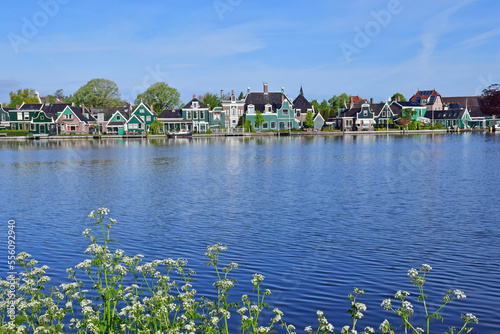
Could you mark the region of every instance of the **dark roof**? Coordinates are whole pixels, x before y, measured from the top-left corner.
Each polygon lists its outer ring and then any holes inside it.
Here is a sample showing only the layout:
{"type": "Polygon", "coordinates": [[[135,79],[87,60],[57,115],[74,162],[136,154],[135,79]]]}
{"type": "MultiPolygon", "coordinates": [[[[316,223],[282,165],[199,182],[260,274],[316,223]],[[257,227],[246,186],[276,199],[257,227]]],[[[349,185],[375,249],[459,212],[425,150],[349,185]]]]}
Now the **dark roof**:
{"type": "Polygon", "coordinates": [[[436,110],[434,111],[430,110],[426,112],[425,117],[429,119],[437,120],[446,119],[460,119],[462,118],[464,113],[465,113],[465,109],[463,107],[462,109],[444,110],[436,110]]]}
{"type": "Polygon", "coordinates": [[[71,106],[71,103],[62,103],[60,104],[46,104],[43,106],[43,110],[46,114],[49,117],[53,117],[54,119],[54,121],[57,117],[59,112],[62,112],[67,106],[71,106]]]}
{"type": "Polygon", "coordinates": [[[183,109],[192,109],[192,103],[194,102],[198,102],[198,108],[208,108],[204,103],[200,102],[197,98],[194,98],[184,106],[183,109]]]}
{"type": "Polygon", "coordinates": [[[471,106],[473,107],[468,107],[470,116],[473,117],[482,117],[491,116],[489,115],[485,115],[482,111],[480,106],[471,106]]]}
{"type": "Polygon", "coordinates": [[[399,107],[406,108],[413,108],[417,107],[421,108],[425,106],[423,106],[417,103],[410,101],[404,101],[406,102],[398,101],[400,102],[396,101],[392,103],[401,106],[399,107]]]}
{"type": "Polygon", "coordinates": [[[375,103],[370,105],[371,112],[373,113],[374,117],[378,117],[385,105],[385,103],[375,103]]]}
{"type": "Polygon", "coordinates": [[[356,117],[357,115],[361,110],[361,106],[359,104],[351,108],[346,110],[339,115],[342,117],[356,117]]]}
{"type": "Polygon", "coordinates": [[[177,119],[182,118],[182,110],[180,109],[175,109],[173,110],[163,110],[161,114],[157,117],[160,119],[177,119]]]}
{"type": "Polygon", "coordinates": [[[43,104],[24,104],[18,109],[21,110],[41,110],[43,106],[43,104]]]}
{"type": "MultiPolygon", "coordinates": [[[[251,104],[255,106],[255,110],[263,112],[265,111],[265,105],[270,104],[273,110],[281,109],[282,103],[282,92],[271,92],[267,93],[261,92],[252,92],[247,95],[245,102],[245,111],[247,110],[247,106],[251,104]]],[[[285,98],[289,100],[285,94],[285,98]]]]}
{"type": "Polygon", "coordinates": [[[95,120],[90,113],[86,107],[86,113],[90,114],[89,115],[89,118],[85,117],[82,113],[82,108],[80,107],[70,106],[72,107],[69,107],[73,112],[80,120],[88,123],[89,122],[95,121],[95,120]]]}
{"type": "Polygon", "coordinates": [[[307,110],[313,110],[313,107],[311,103],[303,96],[302,87],[301,89],[301,93],[293,102],[294,109],[300,109],[302,113],[303,112],[307,112],[307,110]]]}
{"type": "Polygon", "coordinates": [[[462,105],[463,106],[471,107],[476,106],[481,106],[482,98],[481,96],[462,96],[460,97],[442,97],[443,103],[445,104],[454,103],[458,103],[462,105]]]}
{"type": "Polygon", "coordinates": [[[114,114],[118,111],[123,116],[127,119],[129,118],[130,108],[126,106],[122,106],[124,107],[115,107],[97,108],[93,108],[93,115],[103,113],[104,115],[104,121],[109,121],[114,114]]]}
{"type": "Polygon", "coordinates": [[[117,121],[109,122],[108,121],[107,126],[118,125],[122,125],[126,123],[126,120],[122,120],[124,121],[117,121]]]}

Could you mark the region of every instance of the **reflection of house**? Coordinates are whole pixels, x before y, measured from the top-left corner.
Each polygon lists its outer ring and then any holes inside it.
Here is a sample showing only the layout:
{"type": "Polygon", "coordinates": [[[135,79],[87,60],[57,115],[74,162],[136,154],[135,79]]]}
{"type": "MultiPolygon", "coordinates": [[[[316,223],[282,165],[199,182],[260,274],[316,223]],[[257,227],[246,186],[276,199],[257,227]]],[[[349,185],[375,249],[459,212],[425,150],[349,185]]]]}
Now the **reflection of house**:
{"type": "Polygon", "coordinates": [[[436,111],[431,110],[426,113],[426,118],[432,119],[434,123],[441,123],[444,127],[459,128],[464,129],[470,127],[471,118],[468,109],[457,103],[452,103],[446,107],[442,110],[436,111]]]}
{"type": "Polygon", "coordinates": [[[186,120],[192,120],[193,128],[194,132],[204,133],[208,130],[209,126],[209,116],[208,107],[197,99],[195,94],[193,95],[193,99],[182,108],[183,118],[186,120]]]}
{"type": "Polygon", "coordinates": [[[223,92],[221,92],[222,104],[222,110],[225,115],[225,127],[229,129],[230,128],[235,128],[238,126],[240,117],[244,116],[245,100],[238,100],[234,94],[234,90],[233,89],[229,100],[223,100],[223,92]]]}
{"type": "Polygon", "coordinates": [[[59,113],[58,117],[56,118],[55,122],[58,126],[59,130],[59,134],[89,134],[92,124],[95,120],[90,114],[90,113],[84,106],[80,107],[66,106],[63,111],[59,113]]]}
{"type": "Polygon", "coordinates": [[[292,102],[285,94],[283,87],[281,92],[268,92],[268,83],[264,83],[264,92],[254,92],[248,93],[245,100],[246,118],[247,122],[249,120],[256,130],[279,130],[300,129],[300,122],[295,117],[295,111],[292,102]],[[261,111],[264,119],[264,124],[259,127],[255,127],[255,122],[257,111],[261,111]]]}
{"type": "Polygon", "coordinates": [[[440,94],[434,90],[420,91],[420,89],[417,93],[410,98],[409,102],[414,102],[422,106],[424,106],[429,110],[443,110],[443,103],[442,98],[440,94]]]}
{"type": "Polygon", "coordinates": [[[172,110],[165,110],[158,116],[158,120],[163,124],[163,132],[176,132],[181,130],[192,131],[193,124],[193,120],[184,120],[183,115],[182,109],[177,109],[173,108],[172,110]]]}

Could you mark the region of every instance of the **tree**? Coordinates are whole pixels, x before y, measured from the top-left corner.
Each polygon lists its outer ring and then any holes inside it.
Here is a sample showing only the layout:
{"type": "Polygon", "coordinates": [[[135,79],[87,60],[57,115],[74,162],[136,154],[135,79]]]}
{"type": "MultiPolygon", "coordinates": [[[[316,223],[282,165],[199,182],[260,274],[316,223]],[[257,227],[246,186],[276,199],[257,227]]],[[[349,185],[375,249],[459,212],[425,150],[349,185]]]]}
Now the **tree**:
{"type": "Polygon", "coordinates": [[[315,99],[311,101],[311,105],[313,106],[315,111],[318,112],[319,112],[320,108],[320,106],[319,102],[315,99]]]}
{"type": "Polygon", "coordinates": [[[175,88],[171,87],[164,82],[156,82],[149,87],[146,91],[138,95],[135,101],[136,106],[142,102],[148,105],[153,105],[154,112],[161,113],[162,110],[167,110],[180,107],[181,102],[180,99],[180,94],[175,88]]]}
{"type": "Polygon", "coordinates": [[[243,92],[240,92],[239,97],[238,95],[238,100],[240,100],[244,99],[244,96],[243,92]]]}
{"type": "Polygon", "coordinates": [[[329,119],[330,115],[330,107],[327,101],[325,100],[323,100],[319,106],[319,111],[326,122],[329,119]]]}
{"type": "Polygon", "coordinates": [[[163,132],[162,131],[163,125],[156,117],[153,122],[149,125],[149,130],[150,134],[154,135],[158,135],[163,132]]]}
{"type": "Polygon", "coordinates": [[[34,103],[39,103],[39,99],[37,95],[37,93],[34,89],[30,89],[26,88],[24,89],[20,89],[15,93],[11,91],[9,94],[10,98],[9,108],[14,108],[17,106],[15,105],[20,105],[24,102],[29,104],[34,103]]]}
{"type": "Polygon", "coordinates": [[[57,98],[61,100],[64,100],[65,98],[64,94],[63,89],[59,89],[53,94],[55,98],[57,98]]]}
{"type": "Polygon", "coordinates": [[[483,100],[481,104],[481,111],[488,115],[500,115],[500,84],[493,84],[483,90],[482,94],[483,96],[483,100]]]}
{"type": "Polygon", "coordinates": [[[199,96],[199,100],[206,105],[210,105],[211,110],[212,109],[216,107],[221,107],[222,105],[220,98],[217,94],[213,94],[208,92],[203,95],[204,96],[199,96]]]}
{"type": "Polygon", "coordinates": [[[398,101],[398,97],[399,97],[399,101],[402,102],[406,102],[406,101],[405,97],[400,93],[399,92],[395,93],[391,98],[391,101],[398,101]]]}
{"type": "Polygon", "coordinates": [[[259,127],[259,128],[264,124],[265,120],[263,116],[261,111],[256,111],[256,115],[254,125],[255,123],[255,127],[259,127]]]}
{"type": "Polygon", "coordinates": [[[416,111],[410,108],[404,108],[406,109],[402,109],[402,111],[400,117],[397,122],[397,124],[403,128],[407,128],[409,124],[410,124],[413,122],[413,118],[412,118],[416,113],[416,111]]]}
{"type": "Polygon", "coordinates": [[[314,126],[314,120],[312,111],[307,111],[306,117],[305,124],[307,128],[313,128],[314,126]]]}
{"type": "Polygon", "coordinates": [[[92,79],[78,89],[73,96],[73,102],[77,105],[81,105],[82,103],[88,106],[92,106],[100,108],[105,107],[115,107],[123,105],[118,87],[115,82],[105,79],[92,79]]]}
{"type": "Polygon", "coordinates": [[[345,107],[349,102],[349,96],[345,93],[343,93],[338,96],[334,95],[328,101],[330,108],[330,115],[333,116],[337,116],[339,112],[339,109],[345,108],[345,107]]]}

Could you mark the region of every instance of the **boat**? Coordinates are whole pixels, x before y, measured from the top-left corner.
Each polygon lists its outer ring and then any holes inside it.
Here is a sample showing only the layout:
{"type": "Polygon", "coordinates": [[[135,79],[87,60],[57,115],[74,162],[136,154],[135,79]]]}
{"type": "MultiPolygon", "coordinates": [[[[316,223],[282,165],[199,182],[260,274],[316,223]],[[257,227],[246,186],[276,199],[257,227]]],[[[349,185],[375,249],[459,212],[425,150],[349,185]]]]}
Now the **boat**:
{"type": "Polygon", "coordinates": [[[182,130],[180,131],[167,133],[167,137],[170,138],[192,138],[192,132],[184,130],[182,130]]]}

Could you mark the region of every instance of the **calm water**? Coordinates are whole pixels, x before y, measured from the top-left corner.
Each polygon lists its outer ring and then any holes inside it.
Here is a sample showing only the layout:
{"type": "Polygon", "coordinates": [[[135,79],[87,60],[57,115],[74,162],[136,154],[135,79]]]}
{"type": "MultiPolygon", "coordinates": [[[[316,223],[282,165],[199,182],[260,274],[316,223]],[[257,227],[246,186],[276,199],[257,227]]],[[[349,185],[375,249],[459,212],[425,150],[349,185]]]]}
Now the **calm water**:
{"type": "MultiPolygon", "coordinates": [[[[251,292],[250,278],[255,271],[265,275],[264,287],[273,290],[268,302],[284,311],[286,319],[300,328],[316,324],[316,310],[321,309],[337,329],[350,322],[348,294],[355,286],[366,291],[361,300],[369,308],[357,328],[376,327],[391,314],[380,307],[381,301],[400,289],[416,292],[406,275],[408,269],[427,263],[434,267],[425,286],[434,307],[449,288],[465,290],[468,297],[444,309],[444,327],[461,325],[460,313],[474,313],[480,320],[473,333],[500,333],[500,321],[496,308],[500,303],[500,236],[498,199],[500,194],[500,135],[464,134],[451,135],[322,137],[168,140],[136,140],[0,142],[0,169],[2,233],[6,235],[7,220],[14,219],[17,227],[18,251],[26,251],[51,268],[49,274],[57,284],[67,280],[65,270],[81,261],[88,241],[80,233],[92,223],[86,216],[97,207],[107,207],[118,223],[113,233],[120,247],[130,254],[143,253],[148,260],[183,257],[197,273],[195,285],[200,294],[210,293],[214,275],[202,262],[206,246],[218,242],[229,246],[223,261],[236,261],[240,266],[234,275],[239,281],[234,296],[251,292]]],[[[0,263],[2,274],[7,271],[6,260],[0,263]]],[[[6,255],[6,243],[4,237],[1,246],[6,255]]],[[[414,319],[421,319],[422,313],[416,312],[414,319]]]]}

